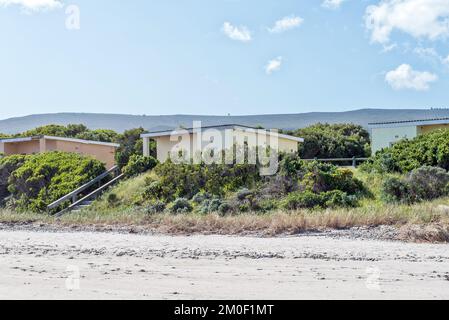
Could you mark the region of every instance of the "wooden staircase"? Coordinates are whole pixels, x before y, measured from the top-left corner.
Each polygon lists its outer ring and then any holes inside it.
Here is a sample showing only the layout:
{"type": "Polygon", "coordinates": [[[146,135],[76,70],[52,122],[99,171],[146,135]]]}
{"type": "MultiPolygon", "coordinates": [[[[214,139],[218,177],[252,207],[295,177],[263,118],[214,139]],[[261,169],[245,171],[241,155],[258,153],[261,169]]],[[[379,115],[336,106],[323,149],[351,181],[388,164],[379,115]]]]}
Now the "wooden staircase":
{"type": "Polygon", "coordinates": [[[48,211],[56,209],[61,207],[68,202],[70,202],[69,206],[57,212],[55,215],[60,216],[70,212],[79,212],[91,206],[94,200],[98,197],[111,186],[124,177],[117,165],[75,190],[52,203],[47,208],[48,211]]]}
{"type": "Polygon", "coordinates": [[[93,202],[92,200],[88,200],[84,201],[78,205],[72,208],[71,212],[77,212],[82,211],[82,210],[87,208],[90,207],[93,202]]]}

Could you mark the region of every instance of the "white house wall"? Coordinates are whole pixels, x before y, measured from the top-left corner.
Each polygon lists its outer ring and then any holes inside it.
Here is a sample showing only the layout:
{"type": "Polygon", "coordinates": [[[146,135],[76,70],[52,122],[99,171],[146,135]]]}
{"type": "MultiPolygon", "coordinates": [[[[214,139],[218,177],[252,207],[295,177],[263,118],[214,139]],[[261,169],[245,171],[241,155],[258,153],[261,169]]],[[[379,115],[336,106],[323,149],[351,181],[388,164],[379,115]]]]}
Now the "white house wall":
{"type": "Polygon", "coordinates": [[[379,128],[372,128],[372,152],[373,154],[378,151],[386,147],[390,147],[394,143],[399,141],[403,139],[413,139],[418,135],[418,131],[417,126],[413,125],[414,126],[409,126],[393,127],[389,128],[385,127],[379,128]]]}

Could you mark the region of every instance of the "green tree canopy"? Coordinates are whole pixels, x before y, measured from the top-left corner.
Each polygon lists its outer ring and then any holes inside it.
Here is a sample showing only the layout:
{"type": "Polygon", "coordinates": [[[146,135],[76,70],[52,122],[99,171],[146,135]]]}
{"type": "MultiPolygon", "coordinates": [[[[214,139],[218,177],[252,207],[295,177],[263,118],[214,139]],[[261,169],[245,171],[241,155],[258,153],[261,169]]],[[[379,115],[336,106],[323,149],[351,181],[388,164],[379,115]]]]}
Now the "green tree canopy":
{"type": "Polygon", "coordinates": [[[51,125],[42,126],[22,133],[18,136],[36,136],[43,135],[63,137],[71,138],[75,138],[79,134],[88,131],[87,127],[81,124],[70,124],[66,126],[53,124],[49,124],[51,125]]]}
{"type": "Polygon", "coordinates": [[[305,139],[304,143],[300,143],[299,153],[301,158],[307,159],[316,158],[337,158],[362,157],[369,156],[370,152],[370,139],[368,131],[359,125],[351,124],[335,124],[319,123],[308,127],[289,132],[291,134],[305,139]]]}
{"type": "Polygon", "coordinates": [[[105,142],[115,142],[119,139],[119,134],[116,132],[112,130],[102,129],[99,129],[95,130],[90,130],[82,132],[76,135],[76,138],[80,139],[96,141],[105,142]]]}
{"type": "Polygon", "coordinates": [[[127,165],[129,160],[132,155],[143,155],[143,141],[140,136],[142,134],[146,132],[143,128],[137,128],[133,129],[127,130],[117,138],[117,142],[120,146],[117,151],[116,156],[116,161],[119,166],[123,167],[127,165]]]}

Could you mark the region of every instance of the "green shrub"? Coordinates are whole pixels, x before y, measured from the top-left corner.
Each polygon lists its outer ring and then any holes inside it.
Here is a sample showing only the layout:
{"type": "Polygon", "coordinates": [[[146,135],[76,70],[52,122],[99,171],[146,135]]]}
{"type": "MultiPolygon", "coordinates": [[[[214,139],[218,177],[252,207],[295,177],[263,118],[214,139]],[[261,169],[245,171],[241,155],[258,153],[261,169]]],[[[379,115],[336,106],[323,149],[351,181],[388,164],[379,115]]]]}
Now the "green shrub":
{"type": "Polygon", "coordinates": [[[279,201],[276,199],[261,199],[258,203],[258,210],[264,212],[268,212],[279,208],[279,201]]]}
{"type": "Polygon", "coordinates": [[[119,202],[119,200],[118,196],[114,193],[109,193],[106,198],[106,200],[109,206],[112,207],[116,206],[119,202]]]}
{"type": "Polygon", "coordinates": [[[160,201],[155,201],[146,207],[146,213],[149,214],[154,214],[161,213],[165,210],[166,206],[164,202],[160,201]]]}
{"type": "Polygon", "coordinates": [[[387,177],[383,183],[381,187],[381,191],[382,199],[386,202],[400,202],[407,203],[411,202],[410,193],[408,188],[408,184],[401,179],[397,177],[387,177]]]}
{"type": "Polygon", "coordinates": [[[30,130],[29,130],[19,135],[25,137],[45,135],[52,136],[63,137],[74,138],[79,135],[88,131],[88,129],[85,125],[79,124],[70,124],[66,126],[60,125],[51,124],[43,126],[30,130]]]}
{"type": "Polygon", "coordinates": [[[208,200],[212,198],[212,197],[213,196],[206,192],[198,192],[192,199],[192,201],[197,204],[201,204],[202,203],[206,200],[208,200]]]}
{"type": "Polygon", "coordinates": [[[145,188],[143,194],[143,198],[146,200],[157,199],[159,199],[163,200],[162,197],[163,191],[163,187],[159,181],[156,181],[152,179],[146,179],[145,184],[145,188]]]}
{"type": "Polygon", "coordinates": [[[20,210],[28,210],[37,212],[46,210],[47,205],[67,194],[96,177],[105,171],[104,165],[99,161],[89,157],[85,157],[74,153],[54,152],[49,152],[33,155],[29,155],[20,160],[24,162],[11,173],[8,182],[8,190],[14,200],[15,207],[20,210]]]}
{"type": "Polygon", "coordinates": [[[11,136],[6,134],[4,134],[0,132],[0,139],[6,139],[11,138],[11,136]]]}
{"type": "Polygon", "coordinates": [[[119,134],[116,132],[112,130],[102,129],[98,129],[96,130],[88,130],[80,133],[76,135],[76,138],[79,139],[90,140],[94,141],[107,142],[114,142],[118,140],[119,134]]]}
{"type": "MultiPolygon", "coordinates": [[[[259,211],[264,212],[279,208],[279,200],[283,198],[290,193],[295,192],[300,199],[294,205],[295,195],[291,196],[292,207],[309,207],[353,206],[357,204],[357,199],[367,193],[362,182],[355,178],[352,171],[345,169],[341,169],[333,165],[315,161],[311,162],[304,162],[296,156],[283,155],[281,171],[279,175],[271,177],[260,177],[256,166],[246,165],[225,165],[175,164],[169,161],[157,165],[152,172],[151,178],[147,178],[142,198],[148,201],[158,200],[168,203],[178,198],[192,199],[196,212],[204,214],[219,211],[219,207],[226,201],[226,210],[234,212],[259,211]]],[[[286,205],[284,206],[289,207],[287,198],[286,205]]]]}
{"type": "Polygon", "coordinates": [[[174,214],[183,213],[187,213],[192,211],[192,207],[188,200],[184,198],[178,198],[172,202],[168,207],[171,213],[176,213],[174,214]]]}
{"type": "Polygon", "coordinates": [[[293,178],[297,177],[298,175],[302,170],[305,164],[305,163],[298,155],[294,154],[281,154],[280,156],[281,158],[279,162],[279,174],[282,176],[293,178]]]}
{"type": "Polygon", "coordinates": [[[365,194],[366,190],[362,182],[354,177],[351,170],[339,168],[333,165],[316,161],[313,161],[308,163],[304,166],[302,179],[299,187],[317,193],[325,192],[335,190],[339,190],[349,194],[365,194]]]}
{"type": "Polygon", "coordinates": [[[222,204],[222,202],[221,200],[216,198],[217,199],[212,199],[209,203],[209,212],[217,212],[222,204]]]}
{"type": "Polygon", "coordinates": [[[232,209],[232,208],[229,203],[225,202],[222,202],[218,208],[218,213],[222,216],[223,216],[229,213],[232,209]]]}
{"type": "Polygon", "coordinates": [[[169,161],[157,165],[154,169],[154,173],[158,176],[159,182],[163,187],[159,196],[161,200],[171,201],[176,198],[182,197],[190,199],[195,195],[201,192],[206,192],[212,195],[221,196],[225,195],[227,192],[236,190],[242,187],[252,187],[260,180],[259,171],[255,165],[222,165],[216,164],[210,165],[200,164],[175,164],[169,161]]]}
{"type": "Polygon", "coordinates": [[[201,204],[194,210],[199,213],[205,215],[209,213],[210,213],[209,207],[210,201],[209,199],[204,199],[201,204]]]}
{"type": "Polygon", "coordinates": [[[359,157],[370,156],[370,139],[368,131],[359,125],[351,124],[327,124],[320,123],[291,132],[291,134],[304,138],[304,143],[300,143],[299,154],[303,159],[322,158],[350,158],[354,156],[359,157]]]}
{"type": "Polygon", "coordinates": [[[233,211],[244,211],[242,212],[252,211],[254,212],[260,210],[259,201],[262,199],[260,195],[258,190],[254,189],[251,190],[247,188],[242,188],[235,193],[230,199],[229,204],[233,209],[233,211]]]}
{"type": "Polygon", "coordinates": [[[406,173],[423,166],[434,166],[449,170],[449,130],[440,129],[436,131],[421,135],[412,140],[402,140],[394,144],[390,147],[377,152],[362,168],[366,171],[389,172],[395,172],[406,173]]]}
{"type": "MultiPolygon", "coordinates": [[[[128,163],[132,155],[143,155],[143,141],[140,135],[146,132],[143,128],[136,128],[127,130],[122,134],[117,137],[117,143],[121,146],[117,149],[115,157],[117,165],[121,168],[125,167],[128,163]]],[[[155,153],[156,145],[154,141],[150,141],[150,155],[155,157],[155,153]]]]}
{"type": "Polygon", "coordinates": [[[402,178],[390,177],[385,180],[382,186],[382,198],[387,202],[411,203],[435,199],[447,195],[448,192],[449,175],[443,168],[424,166],[414,170],[402,178]]]}
{"type": "Polygon", "coordinates": [[[152,169],[157,165],[157,161],[155,158],[151,157],[147,157],[139,155],[132,155],[129,160],[128,164],[122,169],[122,172],[128,177],[136,176],[137,175],[143,173],[152,169]]]}
{"type": "Polygon", "coordinates": [[[241,201],[247,200],[248,199],[254,196],[254,193],[248,189],[246,188],[242,188],[244,189],[240,189],[236,194],[236,198],[241,201]]]}
{"type": "Polygon", "coordinates": [[[8,197],[10,194],[8,190],[8,182],[10,177],[12,173],[20,167],[26,160],[28,156],[22,155],[14,155],[6,157],[0,159],[0,203],[2,203],[6,197],[8,197]]]}
{"type": "Polygon", "coordinates": [[[247,203],[242,203],[244,204],[239,204],[237,208],[237,211],[240,212],[245,213],[250,211],[250,209],[251,209],[249,204],[247,203]]]}
{"type": "Polygon", "coordinates": [[[318,208],[341,207],[353,207],[357,206],[357,198],[339,190],[335,190],[326,192],[318,193],[318,194],[307,190],[303,192],[297,192],[289,194],[286,198],[281,201],[281,207],[285,209],[292,210],[307,208],[318,208]]]}
{"type": "Polygon", "coordinates": [[[288,210],[294,210],[302,208],[310,208],[321,207],[325,204],[322,195],[314,193],[310,191],[305,191],[303,192],[297,192],[289,194],[286,198],[281,201],[281,207],[288,210]]]}
{"type": "Polygon", "coordinates": [[[408,185],[411,192],[411,196],[417,201],[426,200],[430,200],[438,198],[448,194],[449,175],[444,169],[437,167],[424,166],[410,172],[405,179],[408,185]]]}
{"type": "Polygon", "coordinates": [[[298,178],[294,178],[290,176],[285,176],[280,174],[270,177],[265,177],[264,182],[259,189],[259,196],[266,198],[279,198],[285,195],[298,189],[298,178]]]}
{"type": "Polygon", "coordinates": [[[207,199],[203,200],[201,204],[197,207],[196,211],[201,214],[207,214],[213,212],[219,212],[219,209],[223,203],[224,202],[220,199],[216,198],[212,199],[207,199]]]}
{"type": "Polygon", "coordinates": [[[356,196],[354,195],[349,195],[345,192],[343,192],[339,190],[335,190],[324,193],[323,195],[322,195],[325,201],[324,204],[325,209],[326,208],[345,207],[356,207],[358,204],[358,200],[356,196]]]}

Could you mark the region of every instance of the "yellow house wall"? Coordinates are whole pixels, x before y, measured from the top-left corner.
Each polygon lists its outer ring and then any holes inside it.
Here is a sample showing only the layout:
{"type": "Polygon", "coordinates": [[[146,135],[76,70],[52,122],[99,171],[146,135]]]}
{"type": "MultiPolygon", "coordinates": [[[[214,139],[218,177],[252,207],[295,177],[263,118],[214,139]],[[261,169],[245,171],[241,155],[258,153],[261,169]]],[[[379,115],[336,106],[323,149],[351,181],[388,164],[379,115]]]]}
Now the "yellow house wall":
{"type": "Polygon", "coordinates": [[[172,150],[182,151],[183,148],[176,148],[176,145],[180,142],[176,141],[170,141],[170,136],[162,136],[164,137],[159,137],[155,138],[155,139],[157,146],[157,158],[159,162],[164,162],[169,159],[170,152],[172,152],[172,150]]]}
{"type": "MultiPolygon", "coordinates": [[[[178,145],[180,140],[174,141],[170,141],[170,136],[154,137],[157,145],[157,158],[160,162],[164,162],[168,159],[171,152],[185,151],[189,151],[192,158],[199,150],[204,149],[211,142],[207,141],[202,141],[201,149],[198,144],[197,133],[183,135],[183,141],[181,145],[178,145]]],[[[278,147],[280,152],[292,153],[298,151],[298,142],[283,138],[278,138],[278,147]]],[[[239,142],[245,141],[245,138],[251,141],[257,141],[257,132],[248,132],[237,130],[233,131],[234,142],[238,143],[239,142]]],[[[224,130],[220,130],[223,139],[221,143],[224,149],[226,147],[224,130]]],[[[270,145],[270,139],[268,139],[268,145],[270,145]]]]}
{"type": "Polygon", "coordinates": [[[59,140],[46,140],[46,151],[61,151],[66,152],[77,153],[86,156],[90,156],[104,163],[105,163],[107,169],[112,168],[115,164],[115,147],[103,145],[93,144],[86,144],[75,142],[59,140]]]}
{"type": "Polygon", "coordinates": [[[11,143],[5,143],[4,146],[4,154],[8,156],[8,155],[21,154],[28,154],[39,153],[40,151],[40,145],[38,140],[32,140],[34,141],[30,141],[11,143]]]}
{"type": "Polygon", "coordinates": [[[418,126],[418,134],[424,134],[440,129],[449,129],[449,124],[434,124],[436,125],[432,125],[418,126]]]}
{"type": "Polygon", "coordinates": [[[283,138],[279,138],[279,151],[282,152],[289,153],[293,153],[298,151],[298,142],[283,138]]]}
{"type": "Polygon", "coordinates": [[[30,154],[39,153],[41,150],[41,145],[43,148],[42,152],[49,151],[61,151],[81,154],[86,156],[90,156],[104,163],[108,169],[115,165],[115,147],[103,145],[91,144],[86,144],[75,142],[49,139],[45,139],[44,144],[39,140],[35,140],[23,142],[8,143],[4,143],[4,155],[23,154],[30,154]]]}

